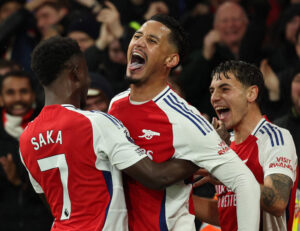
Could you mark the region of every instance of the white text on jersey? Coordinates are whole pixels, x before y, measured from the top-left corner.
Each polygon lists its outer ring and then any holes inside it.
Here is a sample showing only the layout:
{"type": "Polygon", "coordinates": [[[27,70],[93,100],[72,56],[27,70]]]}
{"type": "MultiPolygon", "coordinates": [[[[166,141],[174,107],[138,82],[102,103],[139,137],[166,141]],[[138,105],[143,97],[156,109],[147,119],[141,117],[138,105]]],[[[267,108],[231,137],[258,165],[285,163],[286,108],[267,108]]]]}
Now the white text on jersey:
{"type": "Polygon", "coordinates": [[[140,135],[139,138],[146,138],[148,140],[152,139],[154,135],[155,136],[160,136],[160,133],[145,129],[142,130],[143,134],[144,133],[141,137],[140,135]]]}
{"type": "Polygon", "coordinates": [[[41,147],[50,144],[58,143],[62,144],[62,134],[61,130],[58,131],[55,142],[52,138],[56,138],[54,137],[52,137],[53,130],[47,130],[44,134],[44,135],[41,133],[40,132],[38,138],[34,137],[31,138],[31,142],[34,147],[34,150],[38,150],[41,147]],[[46,136],[46,140],[45,138],[46,136]]]}

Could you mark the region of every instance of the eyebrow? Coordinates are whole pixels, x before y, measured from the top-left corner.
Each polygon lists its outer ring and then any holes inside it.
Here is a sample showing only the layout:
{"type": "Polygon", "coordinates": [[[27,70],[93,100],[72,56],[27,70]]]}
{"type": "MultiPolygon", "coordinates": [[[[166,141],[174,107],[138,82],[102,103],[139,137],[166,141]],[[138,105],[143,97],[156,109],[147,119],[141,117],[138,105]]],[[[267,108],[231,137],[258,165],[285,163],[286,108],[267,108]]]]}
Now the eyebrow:
{"type": "MultiPolygon", "coordinates": [[[[150,34],[149,37],[153,38],[158,41],[160,40],[159,37],[155,36],[157,35],[150,34]]],[[[143,35],[144,33],[140,31],[136,31],[138,32],[135,32],[135,34],[138,34],[143,35]]]]}
{"type": "MultiPolygon", "coordinates": [[[[220,88],[229,86],[230,88],[231,85],[227,83],[222,83],[224,84],[221,84],[215,88],[220,88]]],[[[213,87],[209,87],[209,90],[216,89],[213,87]]]]}

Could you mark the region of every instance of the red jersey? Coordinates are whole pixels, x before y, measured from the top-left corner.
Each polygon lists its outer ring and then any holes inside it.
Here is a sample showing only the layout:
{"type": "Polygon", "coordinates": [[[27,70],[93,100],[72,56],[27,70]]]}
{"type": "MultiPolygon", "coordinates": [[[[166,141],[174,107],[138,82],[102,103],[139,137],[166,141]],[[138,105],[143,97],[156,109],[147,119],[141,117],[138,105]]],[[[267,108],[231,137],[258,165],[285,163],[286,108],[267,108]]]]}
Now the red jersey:
{"type": "MultiPolygon", "coordinates": [[[[128,128],[133,139],[150,158],[156,162],[162,162],[172,158],[188,159],[210,171],[225,163],[229,163],[232,159],[237,158],[230,148],[222,141],[210,123],[193,107],[167,86],[165,89],[150,101],[141,103],[131,101],[129,97],[130,92],[129,90],[119,94],[111,102],[109,113],[121,120],[124,125],[128,128]]],[[[129,229],[132,231],[156,231],[160,230],[185,231],[195,230],[192,199],[190,200],[192,185],[179,182],[160,191],[148,189],[131,178],[127,177],[124,186],[129,218],[129,229]]],[[[233,173],[225,174],[222,175],[233,182],[236,176],[229,176],[233,173]]],[[[258,201],[253,203],[257,206],[258,211],[258,201]]]]}
{"type": "MultiPolygon", "coordinates": [[[[295,202],[295,195],[298,181],[295,181],[297,176],[297,157],[294,142],[288,130],[279,127],[263,119],[262,119],[252,133],[245,141],[239,144],[232,142],[230,147],[233,149],[253,173],[259,183],[263,185],[265,177],[271,174],[283,174],[291,178],[294,183],[289,202],[284,215],[280,217],[276,217],[265,211],[261,211],[261,219],[260,230],[269,231],[282,231],[286,230],[291,231],[292,226],[295,202]]],[[[216,190],[218,198],[218,206],[221,229],[225,231],[233,231],[238,229],[236,217],[236,195],[228,188],[222,185],[217,185],[216,190]]]]}
{"type": "Polygon", "coordinates": [[[37,193],[44,193],[49,204],[55,220],[51,231],[92,231],[105,230],[109,231],[116,230],[124,231],[128,230],[127,217],[127,212],[124,197],[121,173],[118,169],[125,169],[145,157],[136,145],[131,142],[127,132],[122,123],[112,116],[101,112],[92,112],[80,110],[71,105],[53,105],[45,106],[37,118],[29,124],[21,136],[20,141],[20,153],[24,164],[28,171],[33,186],[37,193]]]}

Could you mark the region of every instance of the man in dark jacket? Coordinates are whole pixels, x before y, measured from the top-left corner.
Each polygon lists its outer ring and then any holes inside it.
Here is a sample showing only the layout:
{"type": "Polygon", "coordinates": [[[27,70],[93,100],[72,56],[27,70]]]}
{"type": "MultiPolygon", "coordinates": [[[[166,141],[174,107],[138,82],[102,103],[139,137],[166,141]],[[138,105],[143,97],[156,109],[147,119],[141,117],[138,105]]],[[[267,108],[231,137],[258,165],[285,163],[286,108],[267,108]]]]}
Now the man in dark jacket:
{"type": "Polygon", "coordinates": [[[2,77],[0,83],[0,95],[1,103],[3,107],[0,112],[1,117],[0,130],[0,208],[0,230],[11,231],[31,231],[35,230],[37,231],[50,230],[52,218],[46,207],[34,192],[29,182],[28,176],[25,169],[22,165],[19,155],[19,138],[24,129],[27,125],[40,111],[33,107],[35,100],[35,95],[30,76],[23,72],[19,71],[17,72],[9,72],[2,77]]]}

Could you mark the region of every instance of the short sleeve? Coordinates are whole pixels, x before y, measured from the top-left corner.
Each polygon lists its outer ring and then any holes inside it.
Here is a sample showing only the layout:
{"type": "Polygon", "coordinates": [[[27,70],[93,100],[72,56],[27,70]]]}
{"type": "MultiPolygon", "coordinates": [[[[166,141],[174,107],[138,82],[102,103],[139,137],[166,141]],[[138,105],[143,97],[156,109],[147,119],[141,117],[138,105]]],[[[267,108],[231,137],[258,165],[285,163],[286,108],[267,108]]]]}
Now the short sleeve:
{"type": "Polygon", "coordinates": [[[105,113],[101,113],[92,120],[93,136],[94,149],[96,154],[98,158],[108,158],[111,164],[115,166],[121,170],[129,167],[133,165],[137,162],[146,157],[147,157],[141,149],[135,144],[133,140],[130,136],[129,132],[125,126],[117,119],[111,115],[105,113]]]}
{"type": "Polygon", "coordinates": [[[236,155],[226,144],[220,137],[212,126],[206,121],[202,117],[202,127],[200,127],[201,124],[197,126],[192,123],[185,123],[184,127],[182,126],[173,132],[178,133],[174,137],[174,142],[176,145],[176,151],[174,157],[177,158],[189,160],[193,162],[200,167],[202,167],[210,171],[235,157],[236,155]]]}
{"type": "Polygon", "coordinates": [[[265,177],[271,174],[283,174],[290,177],[294,183],[296,179],[297,158],[296,151],[293,139],[291,135],[288,130],[279,128],[275,128],[277,129],[276,133],[279,135],[276,137],[272,137],[267,135],[262,139],[258,141],[258,145],[260,149],[259,154],[259,160],[263,168],[264,173],[264,177],[265,177]]]}

